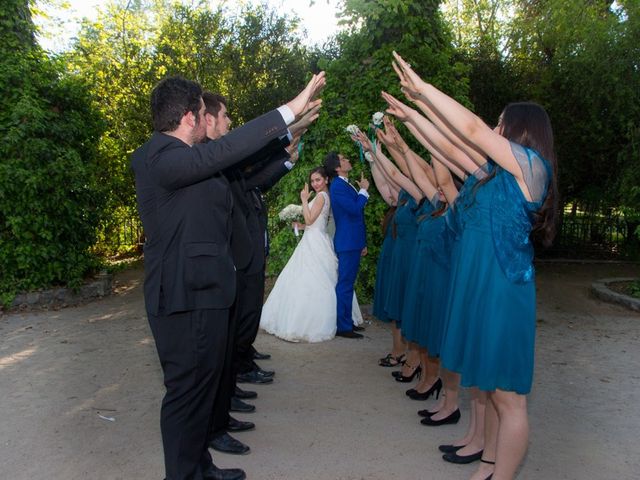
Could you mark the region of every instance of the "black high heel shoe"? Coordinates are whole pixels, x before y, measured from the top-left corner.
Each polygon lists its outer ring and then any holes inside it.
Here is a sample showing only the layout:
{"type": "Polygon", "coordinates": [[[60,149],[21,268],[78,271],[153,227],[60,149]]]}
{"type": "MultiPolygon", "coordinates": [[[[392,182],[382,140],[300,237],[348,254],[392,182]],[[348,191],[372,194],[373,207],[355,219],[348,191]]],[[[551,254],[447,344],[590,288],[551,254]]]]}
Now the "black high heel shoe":
{"type": "Polygon", "coordinates": [[[409,393],[407,394],[411,399],[416,400],[427,400],[430,396],[435,394],[435,399],[438,399],[440,393],[443,387],[442,381],[439,377],[437,380],[426,392],[422,393],[415,391],[415,393],[409,393]]]}
{"type": "Polygon", "coordinates": [[[421,374],[421,367],[419,364],[414,370],[410,376],[405,376],[400,373],[400,375],[395,377],[396,382],[408,383],[412,381],[415,377],[420,378],[421,374]]]}
{"type": "Polygon", "coordinates": [[[430,417],[423,418],[421,421],[421,424],[429,426],[438,426],[448,424],[457,424],[461,416],[459,408],[452,413],[448,416],[442,419],[438,420],[434,420],[430,417]]]}

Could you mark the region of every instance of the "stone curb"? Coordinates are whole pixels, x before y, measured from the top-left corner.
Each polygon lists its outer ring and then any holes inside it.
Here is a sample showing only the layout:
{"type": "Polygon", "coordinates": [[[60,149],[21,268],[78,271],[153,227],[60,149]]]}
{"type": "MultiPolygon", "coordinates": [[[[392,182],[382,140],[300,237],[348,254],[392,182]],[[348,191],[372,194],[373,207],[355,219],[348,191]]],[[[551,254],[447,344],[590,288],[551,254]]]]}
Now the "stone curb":
{"type": "Polygon", "coordinates": [[[636,280],[636,278],[605,278],[592,283],[591,289],[595,296],[600,299],[608,302],[615,303],[625,306],[627,308],[640,312],[640,299],[635,298],[627,295],[621,294],[610,289],[607,285],[611,283],[636,280]]]}
{"type": "Polygon", "coordinates": [[[102,273],[97,275],[94,279],[82,285],[79,290],[74,292],[72,289],[62,287],[46,290],[23,293],[16,296],[9,309],[20,308],[25,308],[63,306],[79,304],[86,300],[111,294],[112,288],[112,275],[107,273],[102,273]]]}

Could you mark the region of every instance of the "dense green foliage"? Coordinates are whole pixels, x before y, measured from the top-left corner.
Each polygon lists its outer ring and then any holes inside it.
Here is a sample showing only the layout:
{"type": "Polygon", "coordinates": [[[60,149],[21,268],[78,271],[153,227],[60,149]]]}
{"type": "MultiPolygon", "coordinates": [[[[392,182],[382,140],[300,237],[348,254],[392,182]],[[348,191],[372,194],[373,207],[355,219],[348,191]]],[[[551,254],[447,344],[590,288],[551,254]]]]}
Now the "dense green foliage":
{"type": "Polygon", "coordinates": [[[91,251],[96,239],[96,228],[101,218],[105,195],[97,180],[96,145],[102,126],[99,115],[91,108],[86,90],[79,80],[64,75],[59,63],[48,58],[35,43],[27,2],[6,2],[0,11],[0,55],[3,59],[0,79],[0,187],[0,300],[7,304],[17,291],[39,288],[54,284],[79,285],[85,275],[97,265],[98,261],[91,251]]]}
{"type": "Polygon", "coordinates": [[[110,3],[94,22],[84,22],[74,48],[64,56],[69,71],[88,80],[95,109],[105,116],[108,127],[98,144],[102,166],[102,182],[110,190],[108,214],[102,225],[99,249],[105,253],[116,253],[120,250],[117,242],[113,242],[125,220],[136,217],[135,192],[128,156],[150,136],[150,122],[149,97],[154,84],[167,75],[181,75],[198,81],[205,89],[225,95],[230,102],[229,111],[234,121],[240,124],[281,104],[292,96],[304,83],[307,61],[299,39],[292,34],[296,21],[275,14],[263,6],[244,8],[236,18],[224,14],[222,9],[212,10],[204,2],[191,6],[159,1],[139,1],[126,4],[110,3]]]}
{"type": "MultiPolygon", "coordinates": [[[[299,193],[311,168],[321,164],[325,155],[332,150],[339,151],[351,159],[354,169],[349,176],[356,181],[363,173],[371,180],[369,167],[359,161],[359,152],[345,131],[347,125],[356,124],[366,132],[373,113],[386,107],[380,95],[382,89],[400,96],[397,76],[391,67],[392,51],[396,50],[417,67],[418,71],[459,100],[468,104],[467,95],[466,67],[452,59],[454,55],[438,9],[439,1],[384,0],[368,1],[346,1],[343,18],[350,26],[349,32],[339,35],[335,44],[327,51],[317,53],[314,60],[318,68],[327,72],[327,86],[322,95],[324,106],[319,120],[305,137],[305,148],[303,157],[296,169],[279,183],[274,193],[272,218],[277,218],[276,211],[289,203],[299,203],[299,193]]],[[[358,293],[363,300],[370,299],[375,281],[376,262],[382,241],[381,222],[387,206],[372,185],[370,199],[365,209],[365,218],[368,228],[368,256],[362,260],[358,283],[358,293]]],[[[285,225],[281,231],[275,226],[271,265],[272,271],[279,271],[288,258],[293,245],[290,227],[285,225]]]]}
{"type": "MultiPolygon", "coordinates": [[[[97,20],[84,23],[71,49],[57,56],[44,54],[36,44],[31,16],[34,0],[7,0],[0,8],[0,133],[0,294],[5,301],[17,291],[53,284],[77,285],[97,262],[91,252],[109,255],[124,250],[119,244],[124,221],[137,218],[129,155],[150,135],[149,93],[157,81],[167,75],[182,74],[227,97],[235,126],[282,103],[296,94],[311,71],[326,70],[328,80],[321,117],[305,136],[305,147],[299,165],[269,193],[272,241],[270,273],[278,273],[297,242],[288,225],[279,223],[276,212],[289,203],[299,203],[299,193],[311,168],[320,164],[328,150],[339,150],[353,160],[352,180],[369,171],[343,128],[351,123],[366,128],[374,111],[384,109],[380,89],[399,95],[397,79],[389,62],[395,49],[413,64],[418,73],[478,112],[489,123],[494,123],[506,103],[531,99],[544,105],[551,117],[556,139],[563,203],[576,212],[622,212],[630,228],[640,233],[640,3],[635,0],[442,0],[366,0],[343,0],[341,17],[347,29],[321,48],[307,49],[296,32],[297,19],[277,14],[267,6],[245,6],[235,14],[204,1],[175,3],[171,0],[113,0],[100,8],[97,20]]],[[[386,207],[374,188],[366,209],[369,255],[363,262],[358,289],[363,300],[370,296],[381,237],[379,225],[386,207]]],[[[415,142],[410,142],[419,153],[427,155],[415,142]]]]}

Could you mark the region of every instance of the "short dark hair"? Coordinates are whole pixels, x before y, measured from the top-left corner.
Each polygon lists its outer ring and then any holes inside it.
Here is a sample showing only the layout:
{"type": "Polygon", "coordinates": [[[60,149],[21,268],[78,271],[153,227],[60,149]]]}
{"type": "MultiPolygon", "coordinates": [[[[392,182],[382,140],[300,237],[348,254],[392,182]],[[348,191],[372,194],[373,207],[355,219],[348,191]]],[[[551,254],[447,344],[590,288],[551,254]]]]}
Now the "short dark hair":
{"type": "Polygon", "coordinates": [[[191,81],[179,76],[171,76],[163,79],[155,86],[151,94],[151,108],[153,127],[155,131],[162,132],[168,132],[175,131],[178,127],[183,116],[188,112],[192,112],[196,118],[196,122],[199,122],[199,112],[201,107],[202,93],[202,88],[198,83],[191,81]]]}
{"type": "Polygon", "coordinates": [[[210,114],[216,118],[223,105],[227,106],[227,101],[225,97],[219,94],[213,93],[206,90],[202,95],[203,100],[205,104],[205,108],[206,112],[210,114]]]}
{"type": "Polygon", "coordinates": [[[327,174],[331,179],[337,176],[336,170],[340,165],[340,159],[338,153],[334,151],[328,153],[325,158],[323,164],[325,170],[327,174]]]}

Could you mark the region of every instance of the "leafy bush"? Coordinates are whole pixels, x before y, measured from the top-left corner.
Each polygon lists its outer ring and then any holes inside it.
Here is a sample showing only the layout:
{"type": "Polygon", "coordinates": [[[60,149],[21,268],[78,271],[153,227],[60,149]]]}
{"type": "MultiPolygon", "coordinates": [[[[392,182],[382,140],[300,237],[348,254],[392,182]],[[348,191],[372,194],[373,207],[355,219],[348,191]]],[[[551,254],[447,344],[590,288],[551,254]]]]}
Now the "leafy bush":
{"type": "MultiPolygon", "coordinates": [[[[335,42],[314,55],[312,61],[318,69],[327,71],[327,85],[322,94],[323,106],[320,117],[304,138],[306,145],[298,165],[270,193],[270,218],[277,217],[277,212],[290,203],[300,203],[299,192],[307,180],[309,171],[322,163],[325,155],[332,150],[340,151],[351,160],[354,168],[350,175],[351,180],[357,180],[363,172],[371,181],[368,165],[359,161],[359,151],[344,130],[347,125],[356,124],[366,130],[372,114],[386,108],[380,94],[383,89],[401,98],[398,79],[391,65],[392,51],[396,50],[415,66],[418,73],[468,105],[467,67],[454,61],[453,52],[439,14],[437,1],[388,0],[370,1],[353,0],[345,2],[345,16],[352,29],[349,33],[339,35],[335,42]]],[[[373,185],[370,189],[371,197],[365,209],[367,232],[368,255],[362,261],[356,287],[360,301],[368,302],[372,298],[378,256],[383,239],[380,225],[387,207],[373,185]]],[[[271,223],[272,243],[269,273],[277,273],[287,261],[296,243],[289,226],[275,222],[271,223]]],[[[414,142],[406,130],[403,135],[416,151],[427,157],[427,153],[414,142]]]]}
{"type": "MultiPolygon", "coordinates": [[[[0,300],[7,305],[18,291],[35,289],[55,284],[77,287],[88,272],[96,268],[100,261],[90,252],[95,240],[95,231],[103,212],[104,192],[96,180],[96,143],[102,128],[101,121],[91,108],[85,89],[76,79],[62,74],[62,67],[31,43],[27,34],[27,41],[3,52],[5,58],[0,73],[0,137],[0,254],[0,300]]],[[[18,27],[28,27],[28,21],[18,27]]]]}

